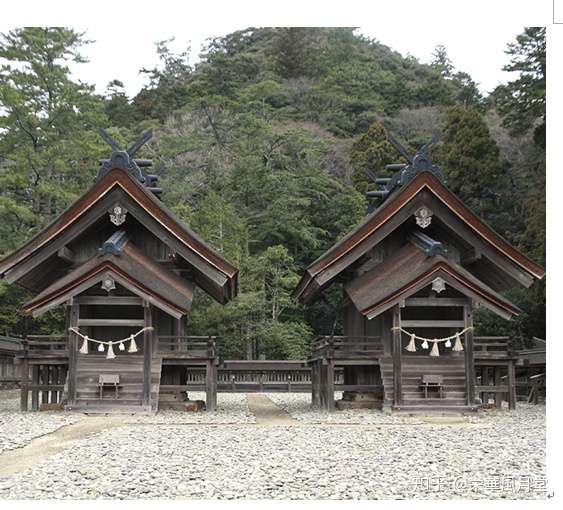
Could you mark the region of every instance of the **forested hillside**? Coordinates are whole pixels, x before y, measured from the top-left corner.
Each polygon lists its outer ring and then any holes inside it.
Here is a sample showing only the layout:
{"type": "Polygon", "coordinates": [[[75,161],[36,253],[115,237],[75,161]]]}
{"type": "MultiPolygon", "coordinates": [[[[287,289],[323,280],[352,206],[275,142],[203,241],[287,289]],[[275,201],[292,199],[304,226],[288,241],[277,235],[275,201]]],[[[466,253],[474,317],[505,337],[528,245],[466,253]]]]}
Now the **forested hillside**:
{"type": "MultiPolygon", "coordinates": [[[[281,28],[249,29],[210,41],[195,66],[190,65],[189,52],[173,53],[167,41],[156,44],[161,64],[155,69],[143,69],[149,84],[132,99],[126,96],[122,82],[111,81],[104,96],[95,94],[92,86],[73,80],[67,67],[70,61],[84,61],[79,52],[88,35],[61,28],[23,28],[1,35],[0,47],[0,253],[5,255],[50,221],[90,185],[97,170],[97,160],[111,151],[95,131],[102,127],[125,146],[151,126],[156,134],[141,155],[165,163],[161,181],[164,202],[184,221],[239,268],[239,298],[222,307],[200,292],[188,321],[189,334],[218,334],[225,338],[223,355],[234,358],[264,354],[269,358],[304,357],[313,334],[338,332],[341,291],[337,288],[305,311],[289,297],[304,268],[365,216],[368,204],[364,194],[370,183],[363,177],[366,165],[382,177],[384,165],[400,159],[386,140],[385,128],[414,150],[436,134],[443,136],[432,157],[443,167],[449,188],[513,244],[540,263],[545,265],[545,28],[526,28],[516,41],[507,41],[506,69],[515,71],[513,80],[484,98],[469,75],[455,68],[444,47],[436,47],[433,63],[423,64],[346,28],[281,28]]],[[[519,338],[545,337],[545,284],[543,280],[527,290],[515,289],[509,297],[525,311],[516,321],[503,323],[484,314],[479,317],[483,333],[509,333],[519,338]]],[[[34,321],[17,312],[27,293],[0,282],[0,330],[16,333],[63,330],[62,311],[34,321]]]]}

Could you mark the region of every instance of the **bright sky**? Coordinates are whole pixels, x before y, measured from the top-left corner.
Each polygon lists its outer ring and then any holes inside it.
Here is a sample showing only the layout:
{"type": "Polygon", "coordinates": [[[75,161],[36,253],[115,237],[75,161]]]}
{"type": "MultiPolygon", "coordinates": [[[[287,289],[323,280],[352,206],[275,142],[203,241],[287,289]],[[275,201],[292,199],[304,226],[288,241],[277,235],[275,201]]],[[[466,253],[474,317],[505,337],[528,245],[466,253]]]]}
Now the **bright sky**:
{"type": "Polygon", "coordinates": [[[501,68],[508,60],[504,52],[506,47],[525,26],[548,25],[551,20],[551,0],[475,0],[464,2],[456,0],[380,0],[374,1],[348,0],[344,3],[328,0],[323,2],[296,0],[276,2],[241,0],[228,2],[216,0],[195,3],[178,0],[136,1],[101,0],[80,3],[68,0],[59,0],[55,3],[28,0],[23,7],[12,1],[0,20],[0,31],[23,25],[65,25],[86,31],[86,36],[95,42],[83,50],[90,62],[73,68],[76,78],[95,84],[98,91],[103,92],[111,79],[123,81],[130,96],[135,95],[147,79],[138,73],[141,67],[152,68],[157,62],[154,41],[175,37],[174,50],[180,51],[190,44],[194,60],[207,37],[219,36],[251,26],[357,26],[359,32],[376,39],[404,55],[411,54],[423,62],[428,62],[436,45],[444,44],[456,68],[469,73],[485,93],[490,91],[499,83],[513,78],[501,68]],[[76,5],[91,11],[76,12],[76,5]]]}

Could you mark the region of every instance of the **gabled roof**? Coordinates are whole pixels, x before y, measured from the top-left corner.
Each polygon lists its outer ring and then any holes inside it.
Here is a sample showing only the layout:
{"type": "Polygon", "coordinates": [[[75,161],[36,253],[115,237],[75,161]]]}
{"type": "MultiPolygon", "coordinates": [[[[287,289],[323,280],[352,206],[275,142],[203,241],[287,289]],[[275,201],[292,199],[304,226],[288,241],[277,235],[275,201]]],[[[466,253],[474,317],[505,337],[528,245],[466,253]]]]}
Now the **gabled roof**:
{"type": "Polygon", "coordinates": [[[133,215],[190,265],[194,268],[196,282],[222,303],[236,296],[237,290],[237,269],[189,229],[182,225],[170,210],[150,191],[129,174],[126,170],[115,168],[106,173],[52,223],[18,249],[0,262],[0,274],[10,283],[19,281],[30,271],[56,252],[59,243],[63,246],[82,233],[85,228],[93,224],[103,213],[107,214],[107,204],[111,203],[114,195],[124,202],[129,214],[133,215]]]}
{"type": "Polygon", "coordinates": [[[427,171],[422,171],[403,187],[394,193],[377,209],[366,217],[364,221],[309,266],[294,292],[294,296],[302,302],[307,302],[321,289],[373,247],[374,243],[369,239],[383,238],[403,223],[404,219],[399,218],[400,212],[404,213],[408,206],[413,205],[421,193],[426,189],[444,207],[457,218],[499,258],[531,278],[543,278],[545,270],[516,249],[468,209],[459,198],[445,187],[435,175],[427,171]]]}
{"type": "Polygon", "coordinates": [[[484,284],[461,266],[441,255],[428,256],[421,248],[411,243],[408,243],[390,257],[369,271],[363,274],[345,286],[346,292],[358,310],[370,319],[376,316],[427,286],[437,277],[441,277],[448,284],[463,294],[479,302],[504,318],[509,318],[520,313],[519,309],[508,300],[484,284]]]}
{"type": "Polygon", "coordinates": [[[78,294],[103,281],[109,277],[133,293],[173,316],[179,318],[190,309],[193,297],[193,283],[187,281],[151,260],[129,241],[125,240],[123,244],[118,246],[113,250],[102,251],[51,285],[30,301],[24,305],[24,311],[37,316],[78,294]]]}

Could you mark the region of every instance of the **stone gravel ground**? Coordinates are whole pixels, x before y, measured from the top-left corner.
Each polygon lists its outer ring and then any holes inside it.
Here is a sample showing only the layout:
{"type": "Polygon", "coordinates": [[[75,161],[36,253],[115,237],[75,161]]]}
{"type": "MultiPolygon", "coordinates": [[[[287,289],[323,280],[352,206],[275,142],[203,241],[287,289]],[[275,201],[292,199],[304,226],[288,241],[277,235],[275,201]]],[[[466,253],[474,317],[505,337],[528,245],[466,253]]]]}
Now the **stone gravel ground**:
{"type": "MultiPolygon", "coordinates": [[[[136,415],[132,415],[126,420],[131,423],[170,424],[236,424],[255,423],[255,418],[249,409],[246,394],[240,393],[219,393],[217,396],[217,411],[213,412],[196,412],[160,411],[156,414],[136,415]]],[[[189,397],[193,400],[205,400],[205,393],[201,392],[190,392],[189,397]]]]}
{"type": "Polygon", "coordinates": [[[0,499],[74,499],[111,498],[124,499],[149,498],[183,499],[429,499],[472,498],[544,499],[545,473],[545,407],[520,404],[516,412],[492,411],[465,418],[463,424],[438,425],[425,422],[424,418],[367,411],[349,411],[330,414],[307,410],[307,396],[279,394],[270,397],[298,420],[297,426],[262,426],[249,423],[231,424],[240,419],[251,419],[244,395],[220,394],[218,413],[201,413],[201,426],[189,426],[190,421],[174,423],[173,413],[160,413],[152,417],[134,417],[130,423],[77,441],[69,448],[18,474],[0,479],[0,499]],[[219,416],[223,424],[211,421],[219,416]]]}
{"type": "Polygon", "coordinates": [[[24,413],[19,412],[19,390],[14,390],[4,391],[0,390],[0,452],[21,447],[27,444],[33,439],[54,431],[63,426],[75,423],[83,417],[77,415],[58,412],[24,413]]]}
{"type": "MultiPolygon", "coordinates": [[[[366,409],[344,410],[331,413],[311,407],[311,395],[303,393],[265,393],[269,398],[293,417],[301,422],[309,424],[321,424],[325,423],[342,424],[362,424],[366,425],[370,424],[377,425],[379,424],[422,423],[418,418],[400,413],[387,413],[366,409]]],[[[335,392],[335,400],[341,399],[341,392],[335,392]]]]}

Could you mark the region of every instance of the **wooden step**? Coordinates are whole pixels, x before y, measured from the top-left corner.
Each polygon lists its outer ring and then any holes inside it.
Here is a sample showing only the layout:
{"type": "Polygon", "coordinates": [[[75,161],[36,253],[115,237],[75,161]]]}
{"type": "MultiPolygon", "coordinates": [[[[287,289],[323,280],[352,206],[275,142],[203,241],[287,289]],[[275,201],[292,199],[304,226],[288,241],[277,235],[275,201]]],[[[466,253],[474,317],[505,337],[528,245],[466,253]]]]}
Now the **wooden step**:
{"type": "Polygon", "coordinates": [[[77,399],[77,403],[84,405],[100,405],[102,404],[111,406],[122,405],[142,405],[142,398],[119,398],[115,399],[111,396],[105,397],[101,399],[99,397],[91,396],[82,396],[77,399]]]}
{"type": "Polygon", "coordinates": [[[456,414],[468,412],[475,412],[478,410],[478,406],[459,405],[446,405],[442,404],[436,405],[429,405],[423,406],[416,404],[412,405],[402,404],[404,405],[392,407],[394,411],[404,412],[425,413],[445,414],[452,413],[456,414]]]}
{"type": "Polygon", "coordinates": [[[66,406],[64,410],[68,410],[78,412],[83,412],[87,414],[127,414],[148,413],[152,413],[151,409],[141,405],[129,405],[109,406],[104,403],[96,406],[89,406],[78,404],[74,406],[66,406]]]}

